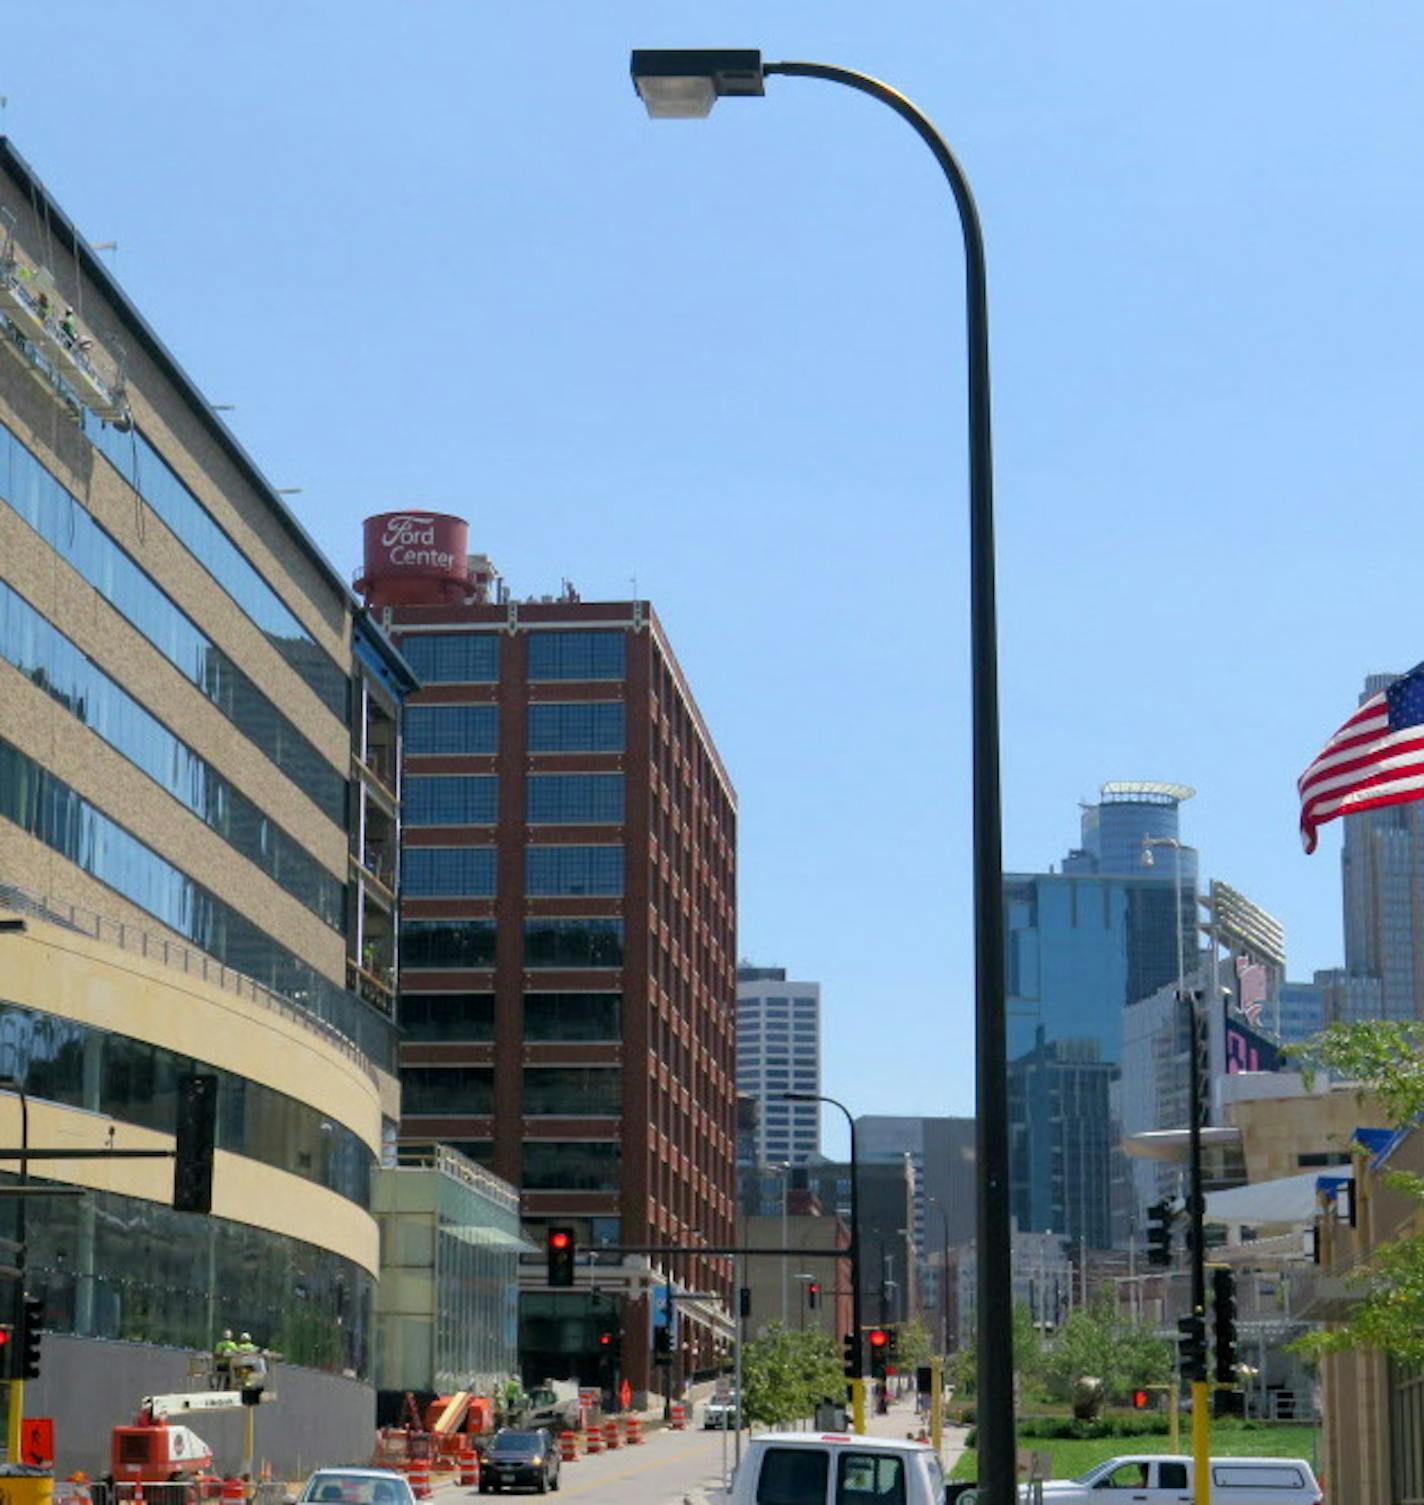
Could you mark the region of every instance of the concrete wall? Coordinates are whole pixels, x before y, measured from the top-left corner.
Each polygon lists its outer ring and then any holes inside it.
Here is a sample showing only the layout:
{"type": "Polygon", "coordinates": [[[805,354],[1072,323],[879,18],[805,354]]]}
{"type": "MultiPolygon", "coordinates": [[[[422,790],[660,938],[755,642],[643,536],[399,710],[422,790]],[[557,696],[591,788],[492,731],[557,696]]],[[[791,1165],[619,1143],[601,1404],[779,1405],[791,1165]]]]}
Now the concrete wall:
{"type": "MultiPolygon", "coordinates": [[[[80,1468],[98,1478],[108,1470],[111,1427],[133,1422],[143,1396],[204,1388],[188,1378],[190,1351],[50,1334],[43,1339],[42,1377],[25,1385],[25,1414],[55,1418],[58,1477],[80,1468]]],[[[256,1458],[270,1460],[274,1478],[296,1479],[320,1464],[367,1463],[374,1444],[375,1391],[368,1383],[276,1363],[271,1384],[280,1399],[256,1409],[256,1458]]],[[[212,1448],[219,1472],[235,1471],[241,1464],[245,1415],[238,1410],[184,1420],[212,1448]]]]}

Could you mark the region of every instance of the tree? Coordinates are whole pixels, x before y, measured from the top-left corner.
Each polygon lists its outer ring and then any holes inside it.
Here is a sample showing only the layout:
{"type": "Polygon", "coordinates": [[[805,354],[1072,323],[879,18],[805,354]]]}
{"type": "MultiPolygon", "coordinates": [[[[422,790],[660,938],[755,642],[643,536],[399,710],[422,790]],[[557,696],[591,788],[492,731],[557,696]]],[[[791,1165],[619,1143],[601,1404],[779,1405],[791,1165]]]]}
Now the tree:
{"type": "MultiPolygon", "coordinates": [[[[1291,1347],[1310,1356],[1364,1348],[1379,1351],[1401,1365],[1416,1367],[1424,1364],[1424,1234],[1407,1234],[1378,1245],[1351,1277],[1361,1297],[1349,1320],[1303,1337],[1291,1347]]],[[[1424,1111],[1424,1021],[1361,1021],[1333,1024],[1290,1052],[1303,1066],[1308,1081],[1312,1072],[1323,1069],[1342,1079],[1355,1082],[1377,1098],[1392,1128],[1415,1125],[1424,1111]]],[[[1403,1172],[1390,1172],[1384,1178],[1394,1188],[1424,1203],[1424,1178],[1403,1172]]]]}
{"type": "Polygon", "coordinates": [[[742,1406],[745,1420],[775,1426],[810,1417],[823,1398],[839,1399],[846,1392],[841,1358],[830,1335],[822,1331],[791,1331],[773,1323],[764,1334],[744,1346],[742,1362],[742,1406]]]}
{"type": "Polygon", "coordinates": [[[918,1367],[929,1363],[935,1348],[929,1330],[920,1318],[912,1318],[899,1324],[896,1329],[897,1347],[897,1367],[904,1372],[911,1372],[918,1367]]]}
{"type": "MultiPolygon", "coordinates": [[[[1015,1306],[1013,1314],[1013,1349],[1015,1373],[1025,1385],[1038,1380],[1042,1362],[1042,1341],[1028,1304],[1020,1303],[1015,1306]]],[[[947,1367],[950,1380],[958,1396],[968,1396],[975,1392],[977,1381],[977,1345],[971,1340],[950,1356],[947,1367]]]]}
{"type": "Polygon", "coordinates": [[[1090,1375],[1103,1381],[1108,1400],[1125,1399],[1135,1388],[1166,1381],[1171,1375],[1172,1357],[1170,1346],[1141,1325],[1121,1319],[1112,1297],[1103,1294],[1089,1306],[1075,1309],[1057,1331],[1044,1359],[1044,1375],[1052,1394],[1059,1399],[1070,1399],[1076,1379],[1090,1375]]]}

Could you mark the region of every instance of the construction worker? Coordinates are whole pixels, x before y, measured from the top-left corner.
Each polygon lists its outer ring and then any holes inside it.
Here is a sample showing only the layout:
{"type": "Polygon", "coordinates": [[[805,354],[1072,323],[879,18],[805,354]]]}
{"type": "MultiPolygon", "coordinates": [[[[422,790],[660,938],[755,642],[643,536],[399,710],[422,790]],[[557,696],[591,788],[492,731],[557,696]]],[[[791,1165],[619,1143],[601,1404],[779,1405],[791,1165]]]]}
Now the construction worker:
{"type": "Polygon", "coordinates": [[[234,1340],[232,1330],[225,1329],[220,1340],[213,1347],[213,1367],[218,1389],[226,1389],[230,1382],[232,1355],[237,1352],[238,1346],[234,1340]]]}
{"type": "Polygon", "coordinates": [[[252,1339],[250,1333],[244,1331],[235,1347],[235,1351],[242,1354],[257,1354],[260,1350],[252,1339]]]}

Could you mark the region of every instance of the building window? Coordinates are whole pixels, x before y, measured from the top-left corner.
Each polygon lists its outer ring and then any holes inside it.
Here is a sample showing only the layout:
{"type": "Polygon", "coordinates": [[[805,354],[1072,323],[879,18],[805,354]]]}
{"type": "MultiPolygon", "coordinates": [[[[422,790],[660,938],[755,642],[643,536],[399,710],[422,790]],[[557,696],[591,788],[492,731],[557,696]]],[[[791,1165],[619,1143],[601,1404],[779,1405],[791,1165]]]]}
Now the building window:
{"type": "Polygon", "coordinates": [[[620,1189],[621,1153],[618,1143],[524,1140],[522,1185],[525,1190],[616,1191],[620,1189]]]}
{"type": "Polygon", "coordinates": [[[479,704],[475,705],[418,705],[409,707],[405,714],[405,750],[411,755],[469,755],[492,754],[498,751],[498,709],[495,705],[479,704]]]}
{"type": "Polygon", "coordinates": [[[533,704],[528,707],[528,751],[533,752],[623,752],[625,748],[625,708],[622,701],[609,702],[565,702],[533,704]]]}
{"type": "Polygon", "coordinates": [[[492,775],[466,776],[406,776],[402,793],[402,819],[406,826],[494,825],[498,812],[498,778],[492,775]]]}
{"type": "Polygon", "coordinates": [[[493,1111],[493,1068],[464,1066],[444,1067],[404,1067],[400,1073],[402,1110],[404,1115],[485,1116],[493,1111]]]}
{"type": "Polygon", "coordinates": [[[590,1040],[615,1041],[621,1038],[621,995],[617,993],[549,992],[524,994],[524,1038],[529,1041],[581,1041],[590,1040]]]}
{"type": "Polygon", "coordinates": [[[621,1069],[606,1067],[525,1067],[523,1112],[529,1116],[596,1117],[619,1115],[621,1111],[621,1069]]]}
{"type": "Polygon", "coordinates": [[[495,965],[496,927],[493,919],[438,919],[434,920],[407,920],[400,926],[401,968],[487,968],[495,965]]]}
{"type": "Polygon", "coordinates": [[[492,846],[464,847],[405,847],[402,868],[402,891],[406,897],[492,897],[495,892],[495,850],[492,846]]]}
{"type": "Polygon", "coordinates": [[[416,993],[403,991],[400,998],[399,1019],[405,1038],[415,1041],[447,1040],[458,1041],[486,1041],[494,1039],[495,998],[493,994],[460,992],[416,993]]]}
{"type": "Polygon", "coordinates": [[[532,824],[620,824],[624,818],[624,775],[615,774],[532,774],[527,781],[527,819],[532,824]]]}
{"type": "Polygon", "coordinates": [[[528,635],[528,677],[531,681],[550,680],[579,681],[622,680],[625,674],[625,634],[620,631],[561,630],[557,631],[531,631],[528,635]]]}
{"type": "Polygon", "coordinates": [[[616,967],[623,965],[623,922],[617,919],[582,918],[578,919],[539,919],[525,921],[525,965],[533,967],[589,968],[616,967]]]}
{"type": "Polygon", "coordinates": [[[526,856],[526,894],[536,897],[596,895],[613,896],[622,895],[624,883],[624,855],[622,846],[530,846],[526,856]]]}
{"type": "Polygon", "coordinates": [[[499,635],[494,632],[464,632],[460,633],[411,633],[401,639],[400,650],[422,683],[496,683],[499,677],[499,635]]]}

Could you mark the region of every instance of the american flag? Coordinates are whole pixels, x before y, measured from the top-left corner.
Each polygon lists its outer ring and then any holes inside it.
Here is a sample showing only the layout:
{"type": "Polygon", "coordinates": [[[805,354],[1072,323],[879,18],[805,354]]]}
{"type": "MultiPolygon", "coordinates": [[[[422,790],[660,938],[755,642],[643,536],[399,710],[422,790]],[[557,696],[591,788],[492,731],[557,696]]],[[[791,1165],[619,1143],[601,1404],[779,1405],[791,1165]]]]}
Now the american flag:
{"type": "Polygon", "coordinates": [[[1264,965],[1251,962],[1246,956],[1239,956],[1235,962],[1238,980],[1238,1005],[1242,1013],[1253,1026],[1259,1023],[1267,996],[1267,971],[1264,965]]]}
{"type": "Polygon", "coordinates": [[[1344,814],[1424,799],[1424,667],[1422,663],[1365,701],[1337,731],[1297,782],[1301,798],[1300,830],[1306,853],[1315,850],[1317,827],[1344,814]]]}

